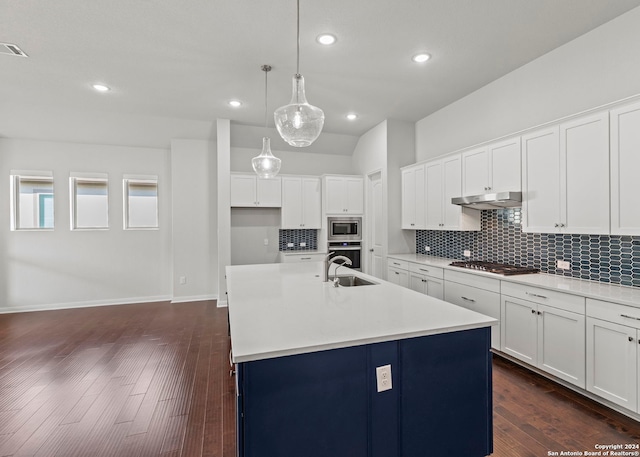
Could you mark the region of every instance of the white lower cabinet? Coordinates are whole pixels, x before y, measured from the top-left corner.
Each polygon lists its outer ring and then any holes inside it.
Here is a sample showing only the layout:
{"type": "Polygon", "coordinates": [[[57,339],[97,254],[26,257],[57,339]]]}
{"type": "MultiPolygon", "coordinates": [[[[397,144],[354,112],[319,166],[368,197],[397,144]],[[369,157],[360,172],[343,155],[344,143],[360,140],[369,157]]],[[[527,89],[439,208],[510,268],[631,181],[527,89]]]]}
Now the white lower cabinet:
{"type": "Polygon", "coordinates": [[[406,288],[410,287],[409,286],[409,279],[408,262],[400,260],[390,258],[388,259],[387,280],[392,283],[406,288]]]}
{"type": "Polygon", "coordinates": [[[443,300],[444,296],[443,271],[442,268],[426,266],[419,264],[409,263],[409,288],[413,290],[435,298],[443,300]]]}
{"type": "Polygon", "coordinates": [[[501,351],[538,368],[550,374],[585,389],[585,299],[578,296],[503,282],[501,312],[502,316],[501,335],[501,351]]]}
{"type": "MultiPolygon", "coordinates": [[[[497,319],[500,323],[500,280],[483,277],[477,275],[446,270],[445,275],[445,287],[444,300],[457,305],[497,319]]],[[[492,348],[499,350],[501,346],[500,341],[501,335],[500,324],[491,327],[491,344],[492,348]]]]}
{"type": "Polygon", "coordinates": [[[638,370],[640,366],[640,309],[596,300],[587,299],[587,384],[586,389],[590,392],[621,406],[635,412],[640,412],[640,380],[638,370]]]}

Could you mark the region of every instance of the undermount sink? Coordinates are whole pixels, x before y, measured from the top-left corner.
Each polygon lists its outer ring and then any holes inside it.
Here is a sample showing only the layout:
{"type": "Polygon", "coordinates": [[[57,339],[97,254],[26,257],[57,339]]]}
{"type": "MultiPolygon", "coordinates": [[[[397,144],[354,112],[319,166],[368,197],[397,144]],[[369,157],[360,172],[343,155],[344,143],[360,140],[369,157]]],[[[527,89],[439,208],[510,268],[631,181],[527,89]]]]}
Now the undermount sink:
{"type": "MultiPolygon", "coordinates": [[[[338,285],[342,287],[350,287],[370,285],[377,285],[377,283],[370,281],[354,275],[338,275],[337,277],[338,281],[338,285]]],[[[329,276],[329,280],[332,282],[335,280],[336,276],[329,276]]]]}

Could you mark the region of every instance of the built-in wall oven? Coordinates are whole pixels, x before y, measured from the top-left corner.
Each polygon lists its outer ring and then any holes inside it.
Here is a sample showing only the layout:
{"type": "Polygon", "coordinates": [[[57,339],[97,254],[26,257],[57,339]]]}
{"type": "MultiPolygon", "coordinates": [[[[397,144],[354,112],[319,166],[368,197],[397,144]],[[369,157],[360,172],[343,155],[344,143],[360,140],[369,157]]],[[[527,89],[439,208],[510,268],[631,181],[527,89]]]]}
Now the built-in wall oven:
{"type": "Polygon", "coordinates": [[[328,253],[333,254],[332,257],[339,256],[343,256],[349,258],[353,264],[348,267],[360,271],[361,271],[361,241],[349,241],[346,240],[342,241],[328,241],[328,253]]]}
{"type": "Polygon", "coordinates": [[[328,241],[362,241],[362,217],[328,217],[328,241]]]}

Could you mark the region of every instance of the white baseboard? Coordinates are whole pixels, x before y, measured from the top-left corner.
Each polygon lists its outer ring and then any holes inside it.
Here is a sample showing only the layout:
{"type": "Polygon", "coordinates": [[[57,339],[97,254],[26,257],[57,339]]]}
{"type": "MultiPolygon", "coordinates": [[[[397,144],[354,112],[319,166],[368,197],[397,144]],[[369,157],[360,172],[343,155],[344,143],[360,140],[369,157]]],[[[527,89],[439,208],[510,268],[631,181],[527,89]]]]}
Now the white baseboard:
{"type": "Polygon", "coordinates": [[[217,303],[217,307],[221,308],[222,307],[228,307],[228,301],[226,300],[218,300],[217,303]]]}
{"type": "Polygon", "coordinates": [[[112,300],[98,300],[74,302],[65,303],[47,304],[32,305],[16,307],[0,307],[0,314],[27,312],[80,308],[129,304],[153,302],[164,302],[171,301],[171,296],[148,296],[146,297],[134,297],[112,300]]]}
{"type": "Polygon", "coordinates": [[[219,296],[215,295],[198,295],[196,296],[174,297],[175,298],[171,299],[171,303],[181,303],[199,301],[213,300],[217,300],[219,296]]]}

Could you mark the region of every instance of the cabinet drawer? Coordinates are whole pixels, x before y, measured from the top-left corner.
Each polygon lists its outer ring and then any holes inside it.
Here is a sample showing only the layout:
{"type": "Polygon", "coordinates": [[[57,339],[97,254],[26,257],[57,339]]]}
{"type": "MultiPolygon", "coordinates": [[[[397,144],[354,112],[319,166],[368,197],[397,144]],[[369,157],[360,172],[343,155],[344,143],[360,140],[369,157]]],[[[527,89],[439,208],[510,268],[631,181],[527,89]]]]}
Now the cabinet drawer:
{"type": "Polygon", "coordinates": [[[396,269],[407,270],[409,269],[408,262],[404,260],[401,260],[393,258],[388,258],[388,266],[396,269]]]}
{"type": "Polygon", "coordinates": [[[463,284],[453,283],[448,280],[445,284],[445,301],[461,306],[500,320],[500,296],[498,293],[481,289],[463,284]]]}
{"type": "Polygon", "coordinates": [[[444,275],[444,268],[434,267],[424,264],[420,264],[409,262],[409,271],[423,275],[440,279],[443,279],[444,275]]]}
{"type": "Polygon", "coordinates": [[[585,314],[585,298],[579,296],[536,287],[522,285],[513,283],[506,281],[502,281],[502,287],[501,291],[503,295],[518,298],[532,302],[549,306],[580,314],[585,314]]]}
{"type": "Polygon", "coordinates": [[[586,310],[587,316],[635,328],[640,330],[640,308],[631,307],[614,303],[586,298],[586,310]]]}
{"type": "Polygon", "coordinates": [[[444,273],[444,280],[451,281],[458,283],[478,288],[485,289],[492,292],[500,293],[500,280],[492,278],[485,277],[478,274],[458,272],[459,271],[446,270],[444,273]]]}
{"type": "Polygon", "coordinates": [[[281,263],[306,262],[319,262],[324,260],[326,254],[311,253],[303,254],[288,254],[280,253],[280,259],[281,263]]]}

